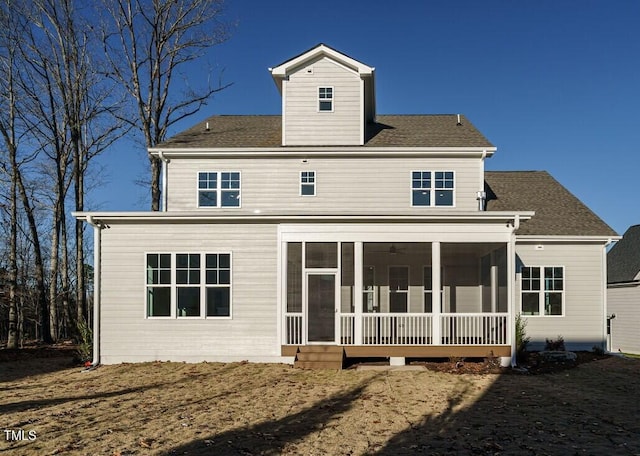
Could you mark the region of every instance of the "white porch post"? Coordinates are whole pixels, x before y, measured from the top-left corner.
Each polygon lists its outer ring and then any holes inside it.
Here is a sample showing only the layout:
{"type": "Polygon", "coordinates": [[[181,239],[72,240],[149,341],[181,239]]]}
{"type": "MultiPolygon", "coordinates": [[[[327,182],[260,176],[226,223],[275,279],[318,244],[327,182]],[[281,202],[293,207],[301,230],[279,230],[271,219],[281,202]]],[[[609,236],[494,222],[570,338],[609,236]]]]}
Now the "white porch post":
{"type": "Polygon", "coordinates": [[[354,316],[355,320],[354,333],[354,345],[362,345],[363,341],[362,320],[363,300],[363,242],[359,241],[360,242],[354,242],[354,316]]]}
{"type": "Polygon", "coordinates": [[[432,345],[440,345],[441,343],[440,313],[441,313],[441,275],[441,246],[439,241],[432,242],[432,257],[431,261],[432,281],[432,345]]]}

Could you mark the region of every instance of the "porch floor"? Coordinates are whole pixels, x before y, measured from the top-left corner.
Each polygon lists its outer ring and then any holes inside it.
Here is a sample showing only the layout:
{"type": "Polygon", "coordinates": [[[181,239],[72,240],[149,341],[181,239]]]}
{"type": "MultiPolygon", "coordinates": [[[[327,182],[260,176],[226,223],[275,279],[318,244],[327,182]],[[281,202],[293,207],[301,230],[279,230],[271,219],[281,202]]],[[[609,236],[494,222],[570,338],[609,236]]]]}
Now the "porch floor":
{"type": "MultiPolygon", "coordinates": [[[[349,358],[386,358],[393,357],[416,358],[440,358],[457,357],[462,358],[511,357],[511,347],[503,345],[488,345],[478,346],[474,345],[438,346],[365,346],[343,345],[282,345],[281,350],[281,356],[296,357],[296,363],[301,367],[313,367],[300,364],[300,361],[305,361],[308,356],[304,353],[341,353],[345,361],[349,358]]],[[[330,368],[338,368],[335,362],[330,368]]]]}

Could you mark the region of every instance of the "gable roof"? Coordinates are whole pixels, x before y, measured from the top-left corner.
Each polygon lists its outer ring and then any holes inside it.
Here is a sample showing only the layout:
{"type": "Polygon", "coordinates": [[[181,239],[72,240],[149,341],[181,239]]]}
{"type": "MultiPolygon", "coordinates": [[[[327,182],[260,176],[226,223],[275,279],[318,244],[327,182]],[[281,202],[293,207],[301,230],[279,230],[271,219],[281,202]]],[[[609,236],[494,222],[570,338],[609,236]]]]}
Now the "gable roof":
{"type": "Polygon", "coordinates": [[[361,76],[373,76],[375,68],[367,65],[323,43],[319,44],[285,61],[274,67],[269,69],[274,79],[280,79],[284,78],[291,72],[310,62],[322,57],[328,57],[335,61],[356,72],[361,76]]]}
{"type": "Polygon", "coordinates": [[[559,236],[590,236],[617,237],[616,232],[548,173],[544,171],[486,171],[485,176],[485,188],[487,195],[486,210],[491,211],[535,211],[535,215],[530,220],[522,222],[517,232],[518,235],[559,236]]]}
{"type": "Polygon", "coordinates": [[[632,282],[638,280],[640,271],[640,225],[634,225],[627,229],[621,240],[617,242],[607,254],[608,270],[608,283],[632,282]]]}
{"type": "MultiPolygon", "coordinates": [[[[443,115],[383,115],[377,116],[376,122],[368,124],[366,141],[363,147],[472,147],[494,149],[493,145],[462,114],[458,125],[458,116],[453,113],[443,115]]],[[[154,150],[161,150],[193,148],[287,148],[281,145],[282,124],[281,115],[220,115],[211,117],[176,135],[155,147],[154,150]]],[[[330,146],[309,146],[314,148],[330,146]]]]}

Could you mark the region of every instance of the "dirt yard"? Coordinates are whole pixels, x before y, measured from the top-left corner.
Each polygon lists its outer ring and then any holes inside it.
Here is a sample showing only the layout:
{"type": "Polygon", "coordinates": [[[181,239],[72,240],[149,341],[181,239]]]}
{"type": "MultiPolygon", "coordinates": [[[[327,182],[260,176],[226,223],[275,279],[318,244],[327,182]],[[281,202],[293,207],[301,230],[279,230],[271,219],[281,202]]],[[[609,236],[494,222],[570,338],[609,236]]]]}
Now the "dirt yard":
{"type": "Polygon", "coordinates": [[[69,357],[46,357],[0,362],[0,455],[144,455],[149,454],[172,455],[378,455],[449,454],[523,455],[640,454],[640,360],[614,357],[582,363],[571,369],[536,375],[496,374],[456,374],[434,371],[363,371],[352,369],[340,371],[302,371],[284,365],[204,363],[200,364],[154,363],[105,366],[86,373],[79,367],[70,367],[69,357]]]}

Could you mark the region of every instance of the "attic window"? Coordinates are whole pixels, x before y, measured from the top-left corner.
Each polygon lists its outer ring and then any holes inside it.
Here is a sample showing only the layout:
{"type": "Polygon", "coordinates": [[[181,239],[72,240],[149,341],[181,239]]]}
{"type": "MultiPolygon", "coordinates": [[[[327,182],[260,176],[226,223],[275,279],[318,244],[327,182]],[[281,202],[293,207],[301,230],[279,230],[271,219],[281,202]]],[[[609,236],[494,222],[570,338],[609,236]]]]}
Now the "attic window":
{"type": "Polygon", "coordinates": [[[318,87],[318,110],[321,112],[333,112],[333,87],[318,87]]]}

